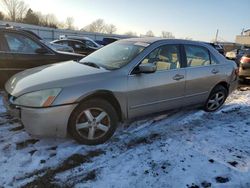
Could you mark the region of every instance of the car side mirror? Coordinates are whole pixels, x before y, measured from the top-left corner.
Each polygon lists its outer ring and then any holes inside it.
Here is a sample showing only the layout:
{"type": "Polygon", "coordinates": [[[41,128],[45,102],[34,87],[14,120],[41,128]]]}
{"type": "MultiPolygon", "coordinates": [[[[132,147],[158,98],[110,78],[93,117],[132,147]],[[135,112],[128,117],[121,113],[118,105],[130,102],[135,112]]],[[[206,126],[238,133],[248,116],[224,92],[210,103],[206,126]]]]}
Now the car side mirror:
{"type": "Polygon", "coordinates": [[[155,64],[151,63],[142,63],[144,64],[140,64],[139,67],[139,72],[142,73],[152,73],[156,72],[157,68],[155,64]]]}
{"type": "Polygon", "coordinates": [[[39,48],[34,51],[38,54],[45,54],[49,52],[46,48],[39,48]]]}

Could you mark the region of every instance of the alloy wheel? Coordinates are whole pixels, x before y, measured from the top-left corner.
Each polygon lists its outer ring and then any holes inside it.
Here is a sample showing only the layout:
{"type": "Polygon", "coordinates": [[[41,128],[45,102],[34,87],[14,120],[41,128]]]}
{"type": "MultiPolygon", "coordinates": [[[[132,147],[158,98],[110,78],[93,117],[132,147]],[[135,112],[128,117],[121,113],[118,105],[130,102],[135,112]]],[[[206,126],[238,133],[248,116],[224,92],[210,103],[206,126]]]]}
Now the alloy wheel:
{"type": "Polygon", "coordinates": [[[225,98],[225,93],[221,92],[218,92],[216,93],[210,97],[207,103],[207,108],[211,111],[217,110],[219,107],[223,105],[225,98]]]}
{"type": "Polygon", "coordinates": [[[111,123],[109,115],[102,109],[98,108],[89,108],[80,113],[76,120],[76,130],[81,137],[82,137],[89,140],[95,140],[102,137],[107,133],[111,126],[111,123]]]}

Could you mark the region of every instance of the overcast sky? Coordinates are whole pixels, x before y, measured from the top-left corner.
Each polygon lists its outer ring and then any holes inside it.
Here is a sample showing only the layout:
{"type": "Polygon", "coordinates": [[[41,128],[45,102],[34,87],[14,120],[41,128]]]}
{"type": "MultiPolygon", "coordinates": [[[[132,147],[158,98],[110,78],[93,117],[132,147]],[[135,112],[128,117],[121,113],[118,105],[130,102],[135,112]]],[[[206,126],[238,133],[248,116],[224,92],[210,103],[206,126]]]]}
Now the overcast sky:
{"type": "Polygon", "coordinates": [[[209,41],[215,38],[216,30],[219,29],[219,39],[226,41],[234,41],[237,34],[240,34],[243,28],[248,29],[250,28],[250,0],[70,0],[23,0],[35,11],[39,11],[45,14],[52,13],[56,15],[59,21],[64,21],[68,17],[73,17],[75,21],[75,24],[79,29],[89,24],[93,21],[99,18],[104,19],[106,23],[111,23],[117,26],[118,30],[117,32],[121,34],[128,31],[133,31],[138,33],[136,34],[145,34],[148,30],[152,30],[156,35],[160,35],[162,30],[169,31],[173,33],[178,38],[190,37],[196,40],[202,40],[209,41]]]}

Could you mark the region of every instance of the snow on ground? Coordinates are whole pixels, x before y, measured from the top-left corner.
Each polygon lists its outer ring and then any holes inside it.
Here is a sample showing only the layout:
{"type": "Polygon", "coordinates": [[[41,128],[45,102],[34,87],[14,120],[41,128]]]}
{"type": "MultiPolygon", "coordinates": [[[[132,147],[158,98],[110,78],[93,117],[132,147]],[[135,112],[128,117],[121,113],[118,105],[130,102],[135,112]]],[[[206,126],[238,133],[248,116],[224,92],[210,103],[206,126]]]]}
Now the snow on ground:
{"type": "Polygon", "coordinates": [[[36,186],[41,187],[113,187],[118,188],[137,187],[194,187],[250,187],[250,90],[242,88],[231,95],[222,109],[215,113],[206,113],[198,109],[187,109],[175,111],[123,125],[108,143],[98,146],[82,146],[70,139],[34,139],[27,134],[19,122],[8,115],[0,101],[0,187],[32,187],[36,186]]]}

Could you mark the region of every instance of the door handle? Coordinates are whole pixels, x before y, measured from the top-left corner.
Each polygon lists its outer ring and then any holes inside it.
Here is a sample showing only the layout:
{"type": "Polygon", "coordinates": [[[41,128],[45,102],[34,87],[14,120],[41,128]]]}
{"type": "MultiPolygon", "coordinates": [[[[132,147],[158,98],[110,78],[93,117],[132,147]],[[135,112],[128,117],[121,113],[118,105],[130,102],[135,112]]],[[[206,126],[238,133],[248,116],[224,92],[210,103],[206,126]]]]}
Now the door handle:
{"type": "Polygon", "coordinates": [[[214,68],[211,72],[214,74],[220,73],[219,72],[219,70],[215,69],[214,68]]]}
{"type": "Polygon", "coordinates": [[[176,81],[183,79],[184,79],[184,75],[182,75],[176,74],[173,78],[173,80],[178,80],[176,81]]]}

